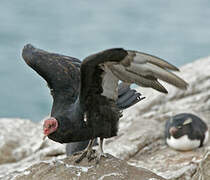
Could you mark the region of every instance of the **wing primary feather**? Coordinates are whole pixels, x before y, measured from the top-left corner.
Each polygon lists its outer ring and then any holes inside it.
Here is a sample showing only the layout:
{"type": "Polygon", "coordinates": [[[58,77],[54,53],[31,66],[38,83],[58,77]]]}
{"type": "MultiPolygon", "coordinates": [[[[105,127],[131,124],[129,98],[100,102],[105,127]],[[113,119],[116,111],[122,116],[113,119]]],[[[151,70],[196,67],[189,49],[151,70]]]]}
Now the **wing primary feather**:
{"type": "Polygon", "coordinates": [[[157,78],[162,80],[166,82],[182,89],[186,89],[188,84],[183,80],[176,75],[169,71],[153,64],[148,63],[142,64],[131,63],[130,67],[126,69],[128,69],[128,70],[143,76],[148,76],[146,75],[153,76],[157,79],[157,78]]]}
{"type": "Polygon", "coordinates": [[[122,83],[119,84],[118,89],[118,96],[121,96],[126,93],[130,90],[130,84],[122,82],[122,83]]]}
{"type": "Polygon", "coordinates": [[[140,93],[136,93],[136,94],[131,97],[132,98],[127,99],[127,101],[126,101],[119,106],[120,109],[122,110],[132,106],[142,100],[146,98],[144,97],[139,97],[142,95],[140,93]]]}
{"type": "Polygon", "coordinates": [[[123,95],[120,99],[118,98],[117,104],[120,104],[132,97],[135,93],[136,91],[135,90],[131,90],[129,91],[123,95]]]}
{"type": "Polygon", "coordinates": [[[121,80],[128,83],[135,83],[140,86],[147,87],[151,87],[159,91],[164,93],[168,93],[167,91],[157,80],[153,79],[154,80],[148,79],[140,75],[133,73],[135,72],[131,72],[127,70],[121,65],[115,65],[111,67],[110,68],[112,72],[116,76],[121,80]]]}
{"type": "Polygon", "coordinates": [[[135,50],[136,56],[134,58],[134,62],[139,63],[141,64],[144,60],[144,62],[146,61],[158,66],[163,68],[165,69],[169,69],[175,71],[179,71],[179,69],[175,66],[160,58],[155,56],[140,52],[136,51],[135,50]]]}

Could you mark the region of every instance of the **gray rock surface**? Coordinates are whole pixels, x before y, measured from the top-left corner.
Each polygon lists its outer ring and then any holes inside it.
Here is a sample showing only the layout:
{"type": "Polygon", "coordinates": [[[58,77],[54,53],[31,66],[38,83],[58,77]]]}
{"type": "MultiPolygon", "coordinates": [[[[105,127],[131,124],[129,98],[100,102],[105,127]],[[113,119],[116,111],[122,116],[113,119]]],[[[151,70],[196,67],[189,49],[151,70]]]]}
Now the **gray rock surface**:
{"type": "Polygon", "coordinates": [[[64,179],[84,179],[87,175],[91,178],[106,179],[125,179],[128,177],[138,177],[140,173],[143,179],[155,180],[161,177],[168,179],[188,180],[189,179],[197,180],[210,179],[210,141],[206,146],[192,151],[182,152],[171,149],[166,145],[163,138],[164,134],[164,125],[167,118],[178,113],[187,112],[195,114],[201,117],[210,127],[210,57],[193,62],[182,67],[180,75],[189,83],[189,87],[187,91],[181,91],[166,84],[169,94],[164,95],[149,89],[139,88],[139,91],[147,98],[140,103],[124,112],[124,116],[120,122],[120,130],[118,136],[107,140],[104,148],[105,152],[117,157],[118,159],[112,157],[101,162],[100,166],[95,167],[94,162],[88,163],[84,160],[79,166],[73,163],[73,157],[69,157],[65,158],[65,146],[49,140],[42,142],[42,123],[36,124],[28,120],[14,119],[0,119],[0,125],[1,129],[0,136],[1,140],[0,147],[0,179],[32,179],[55,179],[61,177],[64,179]],[[158,175],[157,177],[153,173],[158,175]]]}
{"type": "Polygon", "coordinates": [[[41,146],[42,142],[43,141],[37,141],[41,135],[42,134],[38,133],[38,129],[37,125],[28,120],[18,119],[9,119],[4,118],[0,119],[0,130],[1,128],[0,135],[0,164],[14,162],[18,161],[30,155],[36,151],[41,146]],[[36,136],[34,135],[37,134],[36,136]]]}
{"type": "Polygon", "coordinates": [[[25,169],[34,164],[44,160],[53,160],[59,158],[65,157],[65,145],[61,144],[48,140],[43,141],[42,128],[42,122],[37,124],[25,119],[14,119],[0,118],[0,129],[1,127],[0,136],[1,139],[0,144],[0,179],[9,180],[16,175],[23,172],[25,169]]]}
{"type": "Polygon", "coordinates": [[[205,155],[203,159],[199,165],[198,169],[196,173],[193,177],[192,179],[195,180],[206,180],[210,179],[210,151],[208,151],[205,155]]]}
{"type": "Polygon", "coordinates": [[[53,179],[54,180],[72,180],[76,179],[83,180],[103,180],[107,179],[112,180],[129,180],[127,179],[138,180],[164,180],[164,179],[145,169],[139,168],[132,166],[128,165],[126,161],[120,160],[111,156],[101,159],[100,164],[96,165],[94,161],[90,162],[86,160],[82,161],[79,165],[74,163],[77,157],[71,156],[67,158],[49,163],[45,162],[41,162],[40,164],[33,166],[24,171],[23,175],[20,175],[15,178],[18,180],[26,180],[30,179],[49,180],[53,179]]]}

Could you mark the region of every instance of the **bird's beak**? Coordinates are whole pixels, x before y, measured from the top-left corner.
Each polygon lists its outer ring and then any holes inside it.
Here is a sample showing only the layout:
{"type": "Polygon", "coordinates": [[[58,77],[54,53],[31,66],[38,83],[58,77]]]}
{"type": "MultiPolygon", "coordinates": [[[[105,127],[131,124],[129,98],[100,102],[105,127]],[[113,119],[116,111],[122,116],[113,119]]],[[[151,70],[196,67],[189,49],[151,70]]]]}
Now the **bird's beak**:
{"type": "Polygon", "coordinates": [[[172,135],[174,135],[177,131],[178,129],[176,127],[172,127],[169,129],[169,133],[172,135]]]}

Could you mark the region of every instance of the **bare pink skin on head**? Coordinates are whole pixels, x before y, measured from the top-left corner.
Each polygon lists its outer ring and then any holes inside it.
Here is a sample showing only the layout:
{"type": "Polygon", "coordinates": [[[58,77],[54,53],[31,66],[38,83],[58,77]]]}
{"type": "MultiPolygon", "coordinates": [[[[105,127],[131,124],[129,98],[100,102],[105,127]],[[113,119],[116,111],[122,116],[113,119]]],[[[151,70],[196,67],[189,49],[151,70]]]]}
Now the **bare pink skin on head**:
{"type": "Polygon", "coordinates": [[[57,120],[53,117],[50,117],[50,118],[44,121],[43,129],[44,137],[45,137],[54,132],[57,130],[58,124],[57,120]]]}

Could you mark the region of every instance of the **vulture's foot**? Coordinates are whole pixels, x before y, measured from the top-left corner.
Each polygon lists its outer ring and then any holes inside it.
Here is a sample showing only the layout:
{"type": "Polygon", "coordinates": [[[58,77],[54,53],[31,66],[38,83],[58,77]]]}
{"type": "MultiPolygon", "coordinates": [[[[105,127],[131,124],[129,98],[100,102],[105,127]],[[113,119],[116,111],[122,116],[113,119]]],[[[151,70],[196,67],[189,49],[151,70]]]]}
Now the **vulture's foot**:
{"type": "Polygon", "coordinates": [[[93,149],[92,148],[94,140],[90,140],[90,141],[87,147],[84,151],[78,152],[73,155],[76,155],[81,154],[81,156],[74,162],[76,163],[80,163],[86,156],[89,162],[90,161],[96,158],[95,154],[95,150],[93,149]]]}
{"type": "Polygon", "coordinates": [[[98,152],[96,160],[96,164],[100,164],[99,163],[102,157],[107,158],[108,156],[105,152],[104,154],[103,147],[103,142],[104,138],[100,137],[99,146],[99,152],[98,152]]]}
{"type": "Polygon", "coordinates": [[[81,155],[84,151],[85,150],[81,151],[78,151],[73,153],[72,155],[74,156],[81,155]]]}
{"type": "Polygon", "coordinates": [[[99,163],[102,157],[107,158],[108,158],[108,155],[106,153],[100,152],[99,152],[96,159],[96,164],[100,164],[99,163]]]}
{"type": "Polygon", "coordinates": [[[92,149],[86,149],[83,151],[77,153],[77,155],[81,154],[79,158],[75,161],[75,163],[79,163],[85,158],[89,159],[88,160],[88,162],[89,162],[94,159],[96,158],[95,151],[95,150],[91,148],[92,149]]]}

